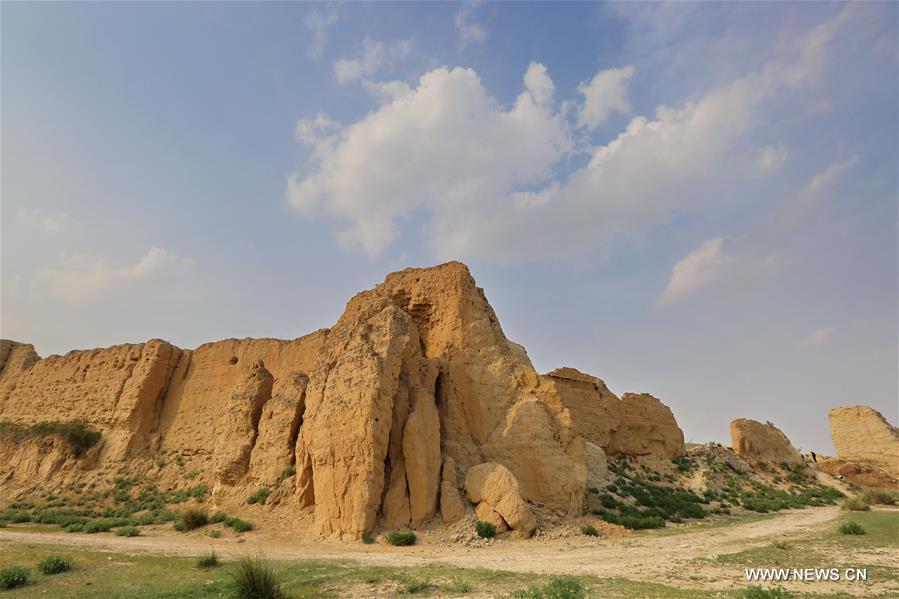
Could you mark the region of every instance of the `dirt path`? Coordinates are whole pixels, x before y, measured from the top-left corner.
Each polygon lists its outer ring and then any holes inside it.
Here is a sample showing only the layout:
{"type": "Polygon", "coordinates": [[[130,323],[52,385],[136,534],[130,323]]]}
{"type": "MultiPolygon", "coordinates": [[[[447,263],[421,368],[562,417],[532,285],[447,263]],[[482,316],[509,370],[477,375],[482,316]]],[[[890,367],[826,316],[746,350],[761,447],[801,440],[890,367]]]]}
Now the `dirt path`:
{"type": "Polygon", "coordinates": [[[716,527],[688,527],[682,532],[651,532],[617,540],[597,540],[579,535],[557,540],[501,541],[482,547],[429,544],[425,533],[421,544],[407,548],[373,545],[329,543],[296,543],[287,538],[262,532],[244,537],[240,542],[234,538],[213,539],[201,534],[177,534],[166,528],[149,529],[140,537],[122,538],[106,534],[89,535],[52,532],[18,531],[13,528],[0,529],[0,553],[3,541],[59,544],[135,554],[197,555],[214,548],[225,557],[260,552],[280,559],[349,559],[369,564],[405,567],[437,563],[460,566],[524,572],[590,574],[605,577],[617,577],[691,587],[722,588],[739,585],[744,586],[742,569],[713,563],[717,556],[771,543],[774,538],[798,535],[829,523],[839,515],[838,507],[823,507],[779,513],[767,519],[716,527]]]}

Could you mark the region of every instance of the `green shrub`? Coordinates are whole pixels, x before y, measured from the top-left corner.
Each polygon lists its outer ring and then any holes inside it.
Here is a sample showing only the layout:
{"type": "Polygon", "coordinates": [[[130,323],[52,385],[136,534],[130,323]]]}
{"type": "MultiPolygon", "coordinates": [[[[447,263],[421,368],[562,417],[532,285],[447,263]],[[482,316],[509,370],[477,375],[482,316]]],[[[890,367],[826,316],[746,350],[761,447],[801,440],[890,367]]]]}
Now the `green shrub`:
{"type": "Polygon", "coordinates": [[[83,422],[76,422],[60,425],[65,439],[73,450],[76,456],[80,456],[98,442],[101,436],[100,432],[92,429],[83,422]]]}
{"type": "Polygon", "coordinates": [[[291,477],[296,475],[296,469],[294,465],[290,465],[284,469],[280,477],[281,481],[285,480],[291,477]]]}
{"type": "Polygon", "coordinates": [[[52,575],[68,571],[72,566],[71,560],[69,558],[61,556],[50,556],[39,563],[38,567],[41,572],[46,575],[52,575]]]}
{"type": "Polygon", "coordinates": [[[477,535],[482,538],[491,538],[495,537],[496,533],[496,527],[492,523],[484,521],[478,521],[475,526],[477,535]]]}
{"type": "Polygon", "coordinates": [[[603,508],[612,509],[619,507],[620,503],[619,501],[609,494],[603,494],[599,496],[600,503],[605,507],[603,508]]]}
{"type": "Polygon", "coordinates": [[[867,533],[861,524],[853,521],[849,521],[842,524],[838,529],[841,534],[846,535],[863,535],[867,533]]]}
{"type": "Polygon", "coordinates": [[[30,571],[25,567],[16,565],[0,570],[0,589],[11,589],[26,585],[30,579],[30,571]]]}
{"type": "Polygon", "coordinates": [[[223,522],[229,518],[225,513],[221,511],[216,511],[218,512],[213,513],[209,520],[210,523],[218,523],[223,522]]]}
{"type": "Polygon", "coordinates": [[[216,539],[221,537],[223,533],[219,530],[214,530],[210,531],[209,536],[216,539]]]}
{"type": "Polygon", "coordinates": [[[115,531],[116,536],[129,537],[135,537],[140,535],[140,530],[133,526],[127,526],[119,528],[115,531]]]}
{"type": "Polygon", "coordinates": [[[581,528],[582,534],[592,537],[599,537],[599,532],[594,525],[587,525],[581,528]]]}
{"type": "Polygon", "coordinates": [[[253,493],[247,498],[246,502],[249,504],[265,504],[271,492],[268,488],[260,488],[253,493]]]}
{"type": "Polygon", "coordinates": [[[792,599],[796,596],[783,589],[778,587],[767,589],[758,586],[756,587],[751,587],[743,591],[740,595],[741,599],[792,599]]]}
{"type": "Polygon", "coordinates": [[[244,557],[237,564],[231,576],[234,597],[240,599],[282,599],[284,596],[281,590],[281,584],[278,575],[270,561],[261,557],[244,557]]]}
{"type": "Polygon", "coordinates": [[[841,509],[848,511],[865,511],[870,510],[870,505],[863,496],[854,496],[846,499],[842,502],[841,509]]]}
{"type": "Polygon", "coordinates": [[[253,530],[253,525],[249,522],[242,520],[238,518],[229,518],[224,521],[225,526],[232,528],[235,532],[240,533],[247,532],[253,530]]]}
{"type": "Polygon", "coordinates": [[[193,530],[207,525],[208,521],[207,511],[194,508],[189,508],[179,513],[179,518],[177,522],[181,527],[176,530],[187,531],[193,530]]]}
{"type": "Polygon", "coordinates": [[[73,522],[68,524],[63,527],[65,531],[69,533],[80,532],[84,530],[85,526],[85,522],[73,522]]]}
{"type": "Polygon", "coordinates": [[[361,543],[368,545],[373,544],[375,541],[373,534],[368,531],[364,531],[361,536],[361,543]]]}
{"type": "Polygon", "coordinates": [[[415,594],[428,591],[436,585],[427,580],[422,580],[409,577],[404,579],[399,589],[399,593],[404,594],[415,594]]]}
{"type": "Polygon", "coordinates": [[[412,531],[392,531],[387,536],[388,544],[395,546],[412,546],[416,541],[416,534],[412,531]]]}
{"type": "Polygon", "coordinates": [[[863,496],[863,498],[867,503],[875,505],[879,504],[884,505],[895,505],[899,500],[899,492],[887,490],[874,489],[866,492],[863,496]]]}
{"type": "Polygon", "coordinates": [[[84,525],[83,531],[89,534],[93,534],[103,532],[107,532],[113,527],[109,520],[102,519],[100,520],[93,520],[89,522],[84,525]]]}
{"type": "Polygon", "coordinates": [[[210,551],[212,552],[202,555],[197,561],[197,567],[203,569],[208,569],[218,567],[220,563],[219,559],[215,551],[210,551]]]}

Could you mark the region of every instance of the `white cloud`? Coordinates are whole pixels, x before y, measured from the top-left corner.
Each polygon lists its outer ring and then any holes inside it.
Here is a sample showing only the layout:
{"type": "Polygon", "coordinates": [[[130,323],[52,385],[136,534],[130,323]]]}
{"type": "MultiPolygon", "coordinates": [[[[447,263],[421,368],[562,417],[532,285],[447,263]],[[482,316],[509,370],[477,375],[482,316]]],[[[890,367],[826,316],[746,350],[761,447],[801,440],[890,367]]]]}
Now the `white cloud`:
{"type": "Polygon", "coordinates": [[[66,213],[54,210],[44,209],[28,209],[26,210],[20,210],[17,214],[17,219],[18,223],[27,227],[36,228],[40,229],[48,233],[59,233],[74,224],[74,219],[66,213]]]}
{"type": "Polygon", "coordinates": [[[459,35],[458,42],[458,47],[460,52],[473,43],[477,43],[485,41],[488,36],[488,32],[481,24],[474,20],[474,12],[476,8],[480,3],[476,1],[465,1],[455,15],[455,25],[459,35]]]}
{"type": "Polygon", "coordinates": [[[799,342],[798,347],[802,350],[807,350],[821,345],[827,341],[832,335],[834,331],[832,328],[821,328],[799,342]]]}
{"type": "Polygon", "coordinates": [[[779,169],[786,163],[789,153],[788,148],[783,145],[767,145],[758,149],[756,155],[756,165],[759,171],[763,173],[767,173],[779,169]]]}
{"type": "Polygon", "coordinates": [[[857,162],[857,156],[853,156],[844,161],[835,163],[830,166],[824,171],[815,175],[803,189],[802,194],[808,196],[817,195],[829,186],[839,175],[855,166],[857,162]]]}
{"type": "MultiPolygon", "coordinates": [[[[438,68],[423,75],[414,88],[398,82],[367,85],[383,104],[356,121],[313,143],[312,158],[306,168],[289,176],[287,195],[292,204],[306,214],[327,214],[349,224],[340,239],[375,256],[391,242],[413,213],[429,219],[422,230],[437,257],[462,259],[473,256],[501,261],[583,257],[602,249],[617,236],[639,234],[679,213],[697,209],[723,197],[713,190],[733,185],[735,175],[749,174],[742,150],[758,122],[768,114],[756,108],[767,99],[791,90],[819,67],[821,33],[816,29],[811,41],[799,40],[800,49],[811,44],[817,51],[795,51],[798,61],[771,61],[762,68],[679,107],[659,106],[652,117],[634,117],[620,134],[605,145],[584,148],[586,164],[571,171],[563,170],[575,148],[565,110],[557,110],[551,101],[555,86],[542,64],[530,64],[524,78],[523,91],[508,109],[488,94],[474,70],[438,68]],[[802,64],[811,55],[812,67],[802,64]]],[[[622,109],[623,95],[612,94],[617,100],[604,105],[583,115],[583,124],[598,123],[605,110],[622,109]]],[[[626,80],[624,70],[615,80],[626,80]]]]}
{"type": "Polygon", "coordinates": [[[328,40],[328,30],[339,21],[340,17],[338,7],[339,5],[335,3],[330,3],[323,6],[314,8],[306,14],[304,21],[304,25],[312,34],[312,41],[306,53],[315,60],[319,60],[322,56],[328,40]]]}
{"type": "Polygon", "coordinates": [[[369,77],[382,68],[396,63],[406,58],[412,49],[412,40],[398,40],[388,44],[365,37],[363,41],[363,50],[361,56],[357,58],[337,60],[333,65],[334,76],[339,83],[347,83],[365,77],[369,77]]]}
{"type": "Polygon", "coordinates": [[[555,86],[548,74],[547,69],[544,64],[531,62],[524,76],[524,83],[525,87],[531,94],[538,105],[546,105],[552,102],[555,89],[555,86]]]}
{"type": "Polygon", "coordinates": [[[726,274],[734,259],[721,251],[722,238],[715,238],[705,242],[698,248],[677,262],[673,268],[669,282],[656,302],[658,306],[668,305],[691,294],[717,280],[726,274]]]}
{"type": "Polygon", "coordinates": [[[627,99],[627,85],[634,72],[632,65],[623,68],[609,69],[598,72],[590,82],[580,84],[578,88],[580,92],[584,97],[584,103],[578,115],[578,126],[586,127],[591,130],[604,122],[613,111],[629,113],[630,109],[627,99]]]}
{"type": "Polygon", "coordinates": [[[62,268],[42,268],[35,276],[34,285],[40,291],[45,291],[67,303],[78,303],[91,300],[106,293],[132,288],[138,285],[156,284],[161,280],[167,277],[186,273],[194,264],[191,260],[182,258],[167,250],[153,246],[137,263],[119,267],[110,266],[103,260],[90,256],[78,254],[61,254],[62,268]]]}

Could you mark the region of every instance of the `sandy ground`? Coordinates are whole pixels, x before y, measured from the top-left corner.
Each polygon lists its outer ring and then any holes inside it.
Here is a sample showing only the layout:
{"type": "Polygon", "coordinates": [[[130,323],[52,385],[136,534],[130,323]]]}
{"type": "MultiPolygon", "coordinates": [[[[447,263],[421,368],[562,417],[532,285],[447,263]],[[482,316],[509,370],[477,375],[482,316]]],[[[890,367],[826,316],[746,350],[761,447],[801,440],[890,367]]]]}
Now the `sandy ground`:
{"type": "MultiPolygon", "coordinates": [[[[180,534],[167,529],[147,529],[140,537],[122,538],[106,534],[89,535],[54,532],[17,531],[13,528],[0,529],[0,541],[59,544],[134,554],[198,555],[214,548],[225,557],[259,553],[281,559],[327,559],[354,560],[365,564],[404,567],[432,564],[524,572],[587,574],[661,583],[677,587],[711,589],[745,588],[743,567],[715,562],[717,556],[767,545],[778,539],[799,541],[805,534],[827,526],[839,516],[839,508],[831,506],[782,512],[760,521],[741,522],[721,527],[687,527],[680,531],[652,532],[615,540],[593,539],[579,535],[555,540],[497,541],[487,546],[472,547],[461,544],[429,544],[427,534],[420,535],[420,545],[402,548],[379,544],[366,546],[360,543],[298,543],[287,537],[261,531],[241,538],[213,539],[202,533],[180,534]]],[[[787,588],[815,592],[840,592],[862,595],[872,592],[899,591],[899,582],[874,581],[866,586],[830,582],[787,584],[787,588]]],[[[834,556],[837,564],[896,566],[896,557],[891,552],[861,551],[856,555],[834,556]]]]}

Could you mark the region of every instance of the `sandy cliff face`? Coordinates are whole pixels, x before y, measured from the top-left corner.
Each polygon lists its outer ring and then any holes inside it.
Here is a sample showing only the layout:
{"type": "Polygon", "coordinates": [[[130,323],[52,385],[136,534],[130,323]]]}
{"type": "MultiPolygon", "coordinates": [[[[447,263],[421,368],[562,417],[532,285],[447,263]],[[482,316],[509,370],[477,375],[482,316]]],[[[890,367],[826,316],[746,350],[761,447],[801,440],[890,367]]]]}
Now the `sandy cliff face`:
{"type": "Polygon", "coordinates": [[[463,264],[451,263],[432,268],[405,270],[388,276],[382,284],[351,299],[335,327],[290,341],[270,339],[228,339],[185,351],[161,340],[39,358],[30,345],[7,341],[0,342],[0,422],[26,426],[49,421],[82,421],[102,432],[101,442],[85,456],[73,456],[58,437],[33,437],[0,445],[6,463],[0,471],[0,496],[23,492],[39,483],[58,484],[82,477],[149,476],[164,486],[177,487],[184,479],[210,485],[216,505],[243,502],[248,492],[261,486],[275,487],[270,509],[313,516],[315,527],[323,536],[350,537],[378,527],[418,526],[440,515],[451,522],[467,511],[458,482],[473,466],[492,461],[506,468],[523,501],[557,513],[578,515],[583,509],[587,472],[585,446],[557,389],[535,372],[523,348],[507,340],[491,307],[463,264]]]}
{"type": "Polygon", "coordinates": [[[620,399],[610,391],[602,380],[568,367],[554,370],[541,378],[554,389],[564,406],[570,413],[575,430],[587,440],[601,447],[607,455],[651,456],[668,459],[685,455],[684,437],[670,409],[659,400],[648,394],[625,393],[620,399]]]}
{"type": "Polygon", "coordinates": [[[833,408],[829,414],[832,440],[837,451],[836,459],[845,462],[855,462],[869,465],[882,470],[895,477],[899,477],[899,430],[889,424],[879,412],[867,406],[858,406],[833,408]]]}
{"type": "Polygon", "coordinates": [[[804,462],[798,451],[794,448],[785,434],[772,424],[768,423],[764,424],[753,420],[745,419],[737,419],[730,423],[730,430],[733,450],[739,455],[745,458],[777,463],[800,464],[804,462]]]}

